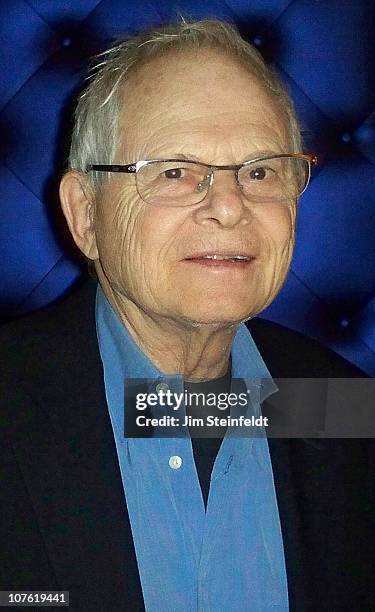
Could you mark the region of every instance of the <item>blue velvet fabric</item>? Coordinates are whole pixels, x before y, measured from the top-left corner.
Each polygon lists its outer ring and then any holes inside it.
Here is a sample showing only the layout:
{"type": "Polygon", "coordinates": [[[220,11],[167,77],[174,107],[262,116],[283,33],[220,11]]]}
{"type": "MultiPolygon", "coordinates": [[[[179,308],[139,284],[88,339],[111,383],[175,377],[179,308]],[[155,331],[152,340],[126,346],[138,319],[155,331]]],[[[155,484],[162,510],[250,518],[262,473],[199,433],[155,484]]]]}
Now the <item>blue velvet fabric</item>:
{"type": "Polygon", "coordinates": [[[193,1],[79,0],[68,2],[49,0],[7,0],[0,4],[0,29],[2,36],[0,71],[0,259],[1,263],[0,314],[4,320],[38,308],[58,298],[79,278],[83,270],[69,240],[59,209],[57,195],[58,177],[63,170],[67,152],[67,137],[74,96],[85,72],[88,57],[109,45],[113,40],[137,29],[166,22],[181,14],[188,18],[218,17],[228,19],[237,24],[245,37],[256,45],[268,60],[275,63],[290,90],[303,125],[305,149],[317,152],[323,161],[309,189],[300,200],[295,254],[287,282],[275,301],[262,315],[320,340],[369,373],[375,375],[375,55],[375,5],[372,0],[326,0],[322,2],[307,0],[208,0],[204,4],[193,1]]]}

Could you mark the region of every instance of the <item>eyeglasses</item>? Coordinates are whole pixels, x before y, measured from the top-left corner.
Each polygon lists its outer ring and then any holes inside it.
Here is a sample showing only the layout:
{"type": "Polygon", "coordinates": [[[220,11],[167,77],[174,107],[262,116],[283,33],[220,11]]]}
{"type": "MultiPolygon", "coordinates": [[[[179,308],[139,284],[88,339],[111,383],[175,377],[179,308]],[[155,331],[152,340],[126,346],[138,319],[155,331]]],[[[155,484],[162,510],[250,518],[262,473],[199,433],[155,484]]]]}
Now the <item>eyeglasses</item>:
{"type": "Polygon", "coordinates": [[[237,184],[246,198],[252,201],[262,203],[293,201],[303,193],[307,187],[311,176],[311,167],[317,165],[318,159],[314,154],[281,154],[270,157],[261,157],[236,165],[223,165],[219,166],[187,160],[176,159],[154,160],[143,160],[127,165],[88,165],[85,172],[135,173],[136,188],[141,199],[148,204],[155,206],[177,207],[194,205],[203,201],[213,183],[215,171],[234,171],[237,184]]]}

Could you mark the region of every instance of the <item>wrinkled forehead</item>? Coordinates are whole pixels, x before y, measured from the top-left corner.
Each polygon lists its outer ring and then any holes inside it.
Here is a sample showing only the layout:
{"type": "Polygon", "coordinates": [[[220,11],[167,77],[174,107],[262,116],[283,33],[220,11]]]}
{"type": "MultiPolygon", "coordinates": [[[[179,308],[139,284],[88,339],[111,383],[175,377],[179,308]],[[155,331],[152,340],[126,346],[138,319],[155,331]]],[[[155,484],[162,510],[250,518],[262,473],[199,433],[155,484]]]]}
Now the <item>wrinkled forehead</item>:
{"type": "Polygon", "coordinates": [[[247,138],[251,134],[259,144],[263,136],[265,145],[282,149],[288,138],[285,116],[263,82],[233,59],[211,50],[195,50],[168,54],[144,64],[132,74],[124,87],[120,117],[121,136],[126,147],[135,152],[147,142],[153,143],[175,139],[177,148],[180,144],[179,139],[192,140],[196,138],[211,140],[221,138],[225,140],[247,138]]]}

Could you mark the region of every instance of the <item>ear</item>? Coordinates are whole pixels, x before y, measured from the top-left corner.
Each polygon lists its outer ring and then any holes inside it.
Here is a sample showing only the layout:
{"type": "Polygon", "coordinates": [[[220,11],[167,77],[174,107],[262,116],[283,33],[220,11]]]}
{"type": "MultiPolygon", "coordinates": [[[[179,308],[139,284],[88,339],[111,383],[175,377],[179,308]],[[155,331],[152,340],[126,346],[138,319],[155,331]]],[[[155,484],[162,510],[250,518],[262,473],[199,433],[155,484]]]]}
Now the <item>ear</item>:
{"type": "Polygon", "coordinates": [[[96,240],[94,225],[94,196],[92,188],[89,184],[87,177],[75,170],[66,173],[63,177],[60,184],[60,198],[62,209],[72,236],[79,249],[90,259],[95,260],[99,258],[96,240]]]}

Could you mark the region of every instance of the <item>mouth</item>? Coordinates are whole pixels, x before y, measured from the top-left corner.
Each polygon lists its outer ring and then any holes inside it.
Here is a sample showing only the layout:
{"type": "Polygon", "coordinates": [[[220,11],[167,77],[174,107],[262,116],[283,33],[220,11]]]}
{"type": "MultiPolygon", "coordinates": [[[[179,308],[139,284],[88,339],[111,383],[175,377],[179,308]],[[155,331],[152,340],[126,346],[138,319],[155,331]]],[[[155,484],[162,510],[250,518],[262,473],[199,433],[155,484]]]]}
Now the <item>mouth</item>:
{"type": "Polygon", "coordinates": [[[244,268],[248,267],[251,262],[254,261],[255,257],[248,254],[240,253],[235,253],[199,253],[191,255],[183,260],[189,263],[196,264],[212,267],[217,267],[244,268]]]}

